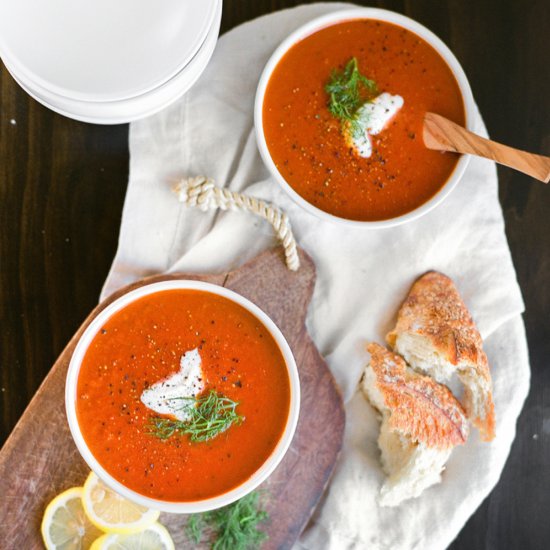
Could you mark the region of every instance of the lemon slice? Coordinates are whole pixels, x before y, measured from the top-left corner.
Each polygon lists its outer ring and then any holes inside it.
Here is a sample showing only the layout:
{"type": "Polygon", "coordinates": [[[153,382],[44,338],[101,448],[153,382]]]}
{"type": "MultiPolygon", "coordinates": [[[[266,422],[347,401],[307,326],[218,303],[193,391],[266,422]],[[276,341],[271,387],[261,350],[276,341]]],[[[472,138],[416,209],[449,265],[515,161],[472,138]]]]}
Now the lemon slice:
{"type": "Polygon", "coordinates": [[[95,527],[86,516],[82,503],[83,487],[74,487],[60,494],[49,503],[45,511],[41,526],[41,532],[47,550],[79,550],[89,548],[93,541],[103,533],[95,527]]]}
{"type": "Polygon", "coordinates": [[[92,472],[88,477],[85,483],[82,498],[84,509],[89,518],[94,525],[105,532],[126,534],[140,531],[150,526],[158,519],[160,512],[134,503],[120,496],[108,487],[92,472]]]}
{"type": "Polygon", "coordinates": [[[90,550],[175,550],[174,543],[168,531],[159,522],[154,524],[139,532],[131,534],[107,534],[100,537],[91,545],[90,550]]]}

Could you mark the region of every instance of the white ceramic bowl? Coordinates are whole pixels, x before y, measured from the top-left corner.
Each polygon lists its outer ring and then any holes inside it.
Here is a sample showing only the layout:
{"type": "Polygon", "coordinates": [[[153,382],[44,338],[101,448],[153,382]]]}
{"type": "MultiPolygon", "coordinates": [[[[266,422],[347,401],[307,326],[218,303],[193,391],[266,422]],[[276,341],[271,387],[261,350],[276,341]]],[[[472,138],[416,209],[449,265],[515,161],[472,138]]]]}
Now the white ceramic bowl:
{"type": "Polygon", "coordinates": [[[176,74],[190,61],[200,47],[214,21],[219,0],[164,0],[160,3],[143,0],[96,0],[89,2],[82,0],[50,0],[44,3],[34,0],[0,1],[0,55],[7,58],[18,73],[52,92],[68,98],[87,101],[111,101],[127,99],[157,88],[176,74]]]}
{"type": "Polygon", "coordinates": [[[93,472],[105,483],[120,495],[146,507],[172,513],[198,513],[218,508],[229,504],[243,497],[267,479],[281,461],[289,447],[297,425],[300,403],[300,384],[296,364],[289,346],[281,332],[271,319],[259,308],[247,299],[232,291],[216,285],[195,281],[180,280],[159,282],[141,287],[124,295],[105,308],[88,326],[78,342],[70,362],[66,381],[65,398],[66,412],[71,433],[81,455],[93,472]],[[202,500],[187,502],[164,501],[145,496],[126,487],[109,474],[96,459],[88,447],[78,424],[76,412],[77,384],[81,364],[90,344],[100,329],[111,316],[139,298],[156,292],[172,289],[188,289],[204,291],[224,297],[243,307],[258,319],[270,333],[278,345],[286,364],[290,383],[290,403],[288,419],[281,438],[272,453],[258,470],[238,487],[218,496],[202,500]]]}
{"type": "MultiPolygon", "coordinates": [[[[8,70],[19,85],[32,97],[45,106],[62,115],[81,121],[99,124],[114,124],[125,123],[149,116],[163,109],[178,99],[192,87],[206,67],[215,49],[221,21],[222,0],[209,0],[203,3],[197,0],[183,6],[172,0],[160,10],[148,15],[150,6],[135,20],[113,20],[105,26],[105,42],[88,40],[78,41],[75,31],[66,36],[62,33],[59,43],[46,41],[43,51],[47,53],[50,49],[71,50],[65,46],[76,40],[75,47],[96,71],[81,62],[79,74],[71,64],[76,62],[72,53],[66,57],[39,54],[42,50],[34,45],[54,32],[59,19],[64,17],[81,25],[82,13],[66,0],[55,0],[53,8],[35,41],[19,40],[19,35],[0,36],[0,54],[8,70]],[[129,33],[115,56],[110,56],[105,48],[112,40],[120,42],[123,29],[129,33]],[[122,64],[122,58],[134,59],[133,63],[122,64]]],[[[93,25],[102,28],[111,15],[120,13],[124,6],[102,0],[102,4],[94,7],[96,16],[87,32],[94,36],[93,25]]],[[[3,4],[0,13],[6,15],[0,28],[23,17],[29,0],[25,0],[17,9],[3,4]]],[[[133,12],[140,6],[133,4],[133,12]]]]}
{"type": "Polygon", "coordinates": [[[71,99],[54,93],[42,87],[37,83],[29,80],[14,67],[7,58],[3,59],[5,66],[16,81],[28,94],[40,103],[52,110],[64,116],[80,121],[98,124],[117,124],[126,123],[149,116],[163,109],[184,95],[198,79],[206,67],[214,51],[217,41],[220,25],[222,9],[222,4],[220,0],[212,27],[198,52],[183,69],[172,78],[157,88],[138,96],[119,101],[111,101],[93,102],[71,99]]]}
{"type": "Polygon", "coordinates": [[[449,195],[461,178],[469,162],[469,155],[461,156],[453,172],[443,186],[432,198],[415,209],[403,215],[385,220],[371,221],[361,221],[351,220],[330,214],[314,206],[299,195],[287,182],[278,170],[269,152],[263,129],[263,100],[269,80],[278,63],[290,48],[308,36],[322,29],[344,21],[359,19],[369,19],[386,21],[404,28],[418,35],[434,48],[445,61],[453,73],[458,83],[464,104],[466,123],[466,128],[473,130],[475,107],[471,90],[466,75],[455,57],[446,45],[433,33],[425,27],[408,17],[386,10],[374,8],[357,8],[337,11],[317,18],[302,26],[285,39],[274,52],[268,61],[260,78],[255,98],[254,121],[258,147],[263,160],[273,177],[298,205],[307,211],[326,221],[368,229],[377,229],[395,226],[414,220],[430,211],[449,195]]]}

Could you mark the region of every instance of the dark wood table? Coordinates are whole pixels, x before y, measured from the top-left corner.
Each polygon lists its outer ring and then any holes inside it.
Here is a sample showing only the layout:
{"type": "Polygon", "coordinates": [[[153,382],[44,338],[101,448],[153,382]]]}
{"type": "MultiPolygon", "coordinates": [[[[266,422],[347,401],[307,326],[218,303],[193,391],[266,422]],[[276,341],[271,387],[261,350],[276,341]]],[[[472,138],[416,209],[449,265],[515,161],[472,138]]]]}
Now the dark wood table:
{"type": "MultiPolygon", "coordinates": [[[[42,107],[18,87],[4,67],[0,66],[0,430],[0,444],[4,441],[65,344],[94,305],[115,253],[128,173],[128,125],[100,127],[69,120],[42,107]]],[[[500,482],[462,530],[451,549],[543,549],[550,545],[550,296],[550,189],[520,174],[499,167],[500,197],[506,220],[506,230],[527,308],[525,317],[532,367],[532,388],[517,427],[518,433],[500,482]]],[[[465,69],[492,138],[534,152],[550,154],[550,9],[548,0],[449,0],[384,0],[374,5],[407,14],[430,28],[449,45],[465,69]]],[[[222,31],[262,14],[304,2],[288,0],[224,0],[222,31]]]]}

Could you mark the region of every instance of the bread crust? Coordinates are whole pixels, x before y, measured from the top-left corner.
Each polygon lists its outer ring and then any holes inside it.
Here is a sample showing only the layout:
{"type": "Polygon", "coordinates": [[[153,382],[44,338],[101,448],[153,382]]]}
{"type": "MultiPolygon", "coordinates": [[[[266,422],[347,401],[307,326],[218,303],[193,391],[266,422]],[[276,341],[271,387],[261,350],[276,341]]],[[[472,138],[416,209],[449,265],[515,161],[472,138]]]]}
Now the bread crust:
{"type": "Polygon", "coordinates": [[[466,442],[468,435],[468,421],[462,406],[447,387],[434,381],[431,377],[419,374],[408,367],[402,357],[375,343],[371,343],[367,348],[371,356],[370,366],[376,376],[376,384],[390,413],[389,422],[390,428],[411,439],[412,443],[422,443],[429,447],[444,450],[466,442]]]}
{"type": "Polygon", "coordinates": [[[405,333],[414,333],[422,336],[428,340],[432,348],[449,363],[456,366],[457,370],[463,368],[473,370],[473,374],[479,379],[484,389],[482,414],[475,414],[470,403],[470,392],[466,390],[464,404],[471,421],[480,431],[484,440],[494,439],[495,431],[495,419],[491,377],[487,357],[483,350],[481,336],[469,312],[452,280],[442,273],[431,271],[420,277],[414,284],[399,311],[396,328],[387,335],[387,342],[394,348],[399,335],[405,333]]]}

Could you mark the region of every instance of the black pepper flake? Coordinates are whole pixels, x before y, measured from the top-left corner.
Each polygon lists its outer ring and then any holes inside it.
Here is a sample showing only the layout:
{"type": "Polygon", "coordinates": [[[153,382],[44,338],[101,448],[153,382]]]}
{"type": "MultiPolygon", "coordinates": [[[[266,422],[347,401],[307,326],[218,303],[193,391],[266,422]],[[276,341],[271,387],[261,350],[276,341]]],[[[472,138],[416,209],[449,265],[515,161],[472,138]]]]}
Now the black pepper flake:
{"type": "Polygon", "coordinates": [[[237,380],[234,384],[234,386],[239,387],[237,388],[242,388],[242,382],[239,380],[237,380]]]}
{"type": "Polygon", "coordinates": [[[107,332],[107,330],[105,329],[101,329],[101,334],[106,334],[107,332]]]}

